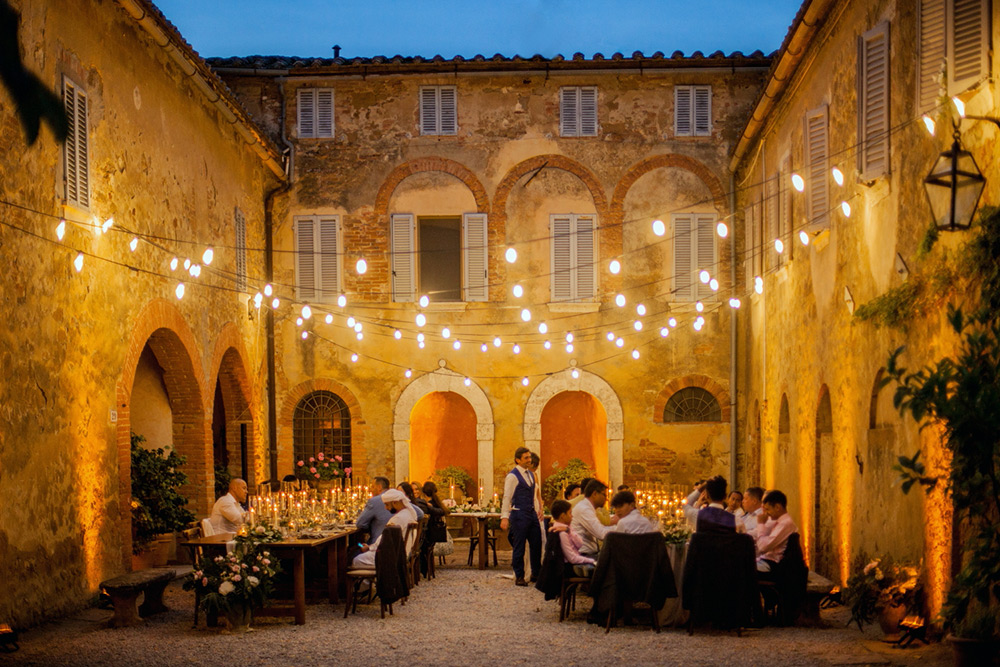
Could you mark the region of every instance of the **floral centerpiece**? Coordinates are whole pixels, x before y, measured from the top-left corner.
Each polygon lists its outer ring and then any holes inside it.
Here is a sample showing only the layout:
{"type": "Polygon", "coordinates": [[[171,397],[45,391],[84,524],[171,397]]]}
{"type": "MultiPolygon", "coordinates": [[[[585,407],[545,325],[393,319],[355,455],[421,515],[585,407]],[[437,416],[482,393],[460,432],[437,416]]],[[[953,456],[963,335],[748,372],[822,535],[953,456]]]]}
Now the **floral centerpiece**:
{"type": "MultiPolygon", "coordinates": [[[[857,623],[859,629],[863,629],[863,624],[870,623],[885,612],[892,612],[901,619],[904,614],[915,602],[919,587],[919,568],[909,565],[899,564],[887,558],[877,558],[869,561],[851,576],[843,593],[844,603],[850,607],[852,615],[851,621],[857,623]]],[[[890,621],[887,627],[883,627],[887,634],[891,634],[897,630],[890,621]]],[[[856,564],[856,569],[866,559],[860,558],[856,564]]]]}
{"type": "Polygon", "coordinates": [[[200,560],[184,585],[185,590],[196,590],[199,594],[201,608],[210,613],[225,613],[230,623],[230,628],[236,631],[245,630],[249,624],[253,610],[262,607],[270,594],[274,578],[280,568],[278,562],[262,544],[249,535],[237,538],[235,549],[224,556],[205,557],[200,560]]]}
{"type": "Polygon", "coordinates": [[[660,522],[660,530],[664,537],[667,544],[684,544],[691,538],[692,531],[686,520],[682,517],[678,519],[674,517],[663,517],[660,522]]]}
{"type": "Polygon", "coordinates": [[[342,467],[343,458],[339,455],[328,455],[321,451],[314,456],[296,462],[295,473],[296,478],[314,481],[332,481],[346,478],[352,471],[351,467],[342,467]]]}

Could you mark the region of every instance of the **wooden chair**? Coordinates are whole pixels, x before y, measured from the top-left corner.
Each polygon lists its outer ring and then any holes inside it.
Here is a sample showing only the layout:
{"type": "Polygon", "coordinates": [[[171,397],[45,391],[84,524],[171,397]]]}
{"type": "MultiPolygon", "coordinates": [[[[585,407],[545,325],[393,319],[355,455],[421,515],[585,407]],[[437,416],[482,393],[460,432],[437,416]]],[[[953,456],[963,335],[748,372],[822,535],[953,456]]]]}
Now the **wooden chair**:
{"type": "MultiPolygon", "coordinates": [[[[360,568],[348,569],[346,576],[347,598],[344,615],[345,619],[349,613],[356,613],[357,601],[360,586],[365,580],[370,582],[370,592],[374,593],[377,589],[380,558],[376,556],[376,568],[360,568]]],[[[404,551],[406,542],[397,526],[388,526],[383,533],[383,541],[389,532],[394,532],[397,540],[402,540],[404,551]]],[[[383,598],[379,595],[381,619],[384,619],[387,608],[389,615],[393,615],[392,602],[386,603],[383,598]]],[[[400,567],[409,570],[404,562],[394,563],[386,561],[381,567],[400,567]]],[[[407,591],[403,591],[402,600],[404,604],[407,591]]],[[[409,534],[410,527],[416,525],[411,523],[406,529],[409,534]]],[[[400,557],[405,562],[405,554],[400,557]]]]}
{"type": "Polygon", "coordinates": [[[564,574],[562,581],[559,602],[560,600],[560,614],[559,621],[561,622],[569,616],[570,611],[575,611],[576,593],[581,586],[588,587],[591,581],[591,577],[580,577],[572,574],[572,566],[566,564],[566,574],[564,574]]]}
{"type": "Polygon", "coordinates": [[[206,518],[201,520],[200,524],[201,536],[206,537],[213,536],[215,533],[214,527],[211,523],[210,519],[206,518]]]}
{"type": "Polygon", "coordinates": [[[419,556],[419,545],[422,539],[424,528],[427,521],[427,517],[423,516],[420,521],[408,524],[404,536],[404,540],[407,550],[407,584],[411,588],[419,584],[420,575],[419,556]]]}

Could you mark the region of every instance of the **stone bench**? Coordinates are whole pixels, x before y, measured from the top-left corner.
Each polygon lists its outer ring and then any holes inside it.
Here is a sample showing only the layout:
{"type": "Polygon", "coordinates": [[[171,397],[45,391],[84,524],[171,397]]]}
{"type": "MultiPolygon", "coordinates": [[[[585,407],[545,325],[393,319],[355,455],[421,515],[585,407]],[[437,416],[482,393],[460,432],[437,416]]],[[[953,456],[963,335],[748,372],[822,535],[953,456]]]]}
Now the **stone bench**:
{"type": "Polygon", "coordinates": [[[128,573],[101,582],[100,587],[111,599],[114,609],[114,615],[109,622],[109,627],[127,627],[141,624],[142,618],[168,610],[162,599],[166,586],[178,576],[173,568],[154,568],[152,569],[128,573]],[[136,609],[136,602],[139,594],[144,594],[143,604],[136,609]]]}
{"type": "Polygon", "coordinates": [[[800,624],[813,625],[820,625],[820,604],[823,598],[827,596],[832,590],[834,586],[833,582],[813,571],[809,570],[805,598],[801,612],[800,624]]]}

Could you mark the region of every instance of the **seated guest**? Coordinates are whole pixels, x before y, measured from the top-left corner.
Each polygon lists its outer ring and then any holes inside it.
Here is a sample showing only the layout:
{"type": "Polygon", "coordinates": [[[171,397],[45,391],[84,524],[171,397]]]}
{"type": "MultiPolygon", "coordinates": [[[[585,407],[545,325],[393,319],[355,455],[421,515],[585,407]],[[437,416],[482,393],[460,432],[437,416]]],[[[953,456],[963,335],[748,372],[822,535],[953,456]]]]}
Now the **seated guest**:
{"type": "Polygon", "coordinates": [[[762,503],[765,491],[764,489],[758,486],[748,487],[743,495],[742,508],[745,512],[743,516],[739,518],[744,524],[745,532],[756,539],[756,535],[758,524],[758,518],[763,512],[762,503]]]}
{"type": "MultiPolygon", "coordinates": [[[[377,499],[382,503],[390,518],[379,532],[379,537],[371,544],[363,546],[361,552],[353,559],[352,567],[356,569],[370,569],[375,567],[375,556],[378,546],[381,541],[381,533],[387,525],[399,526],[405,536],[407,525],[416,521],[416,515],[411,505],[403,492],[395,489],[388,489],[383,491],[377,499]]],[[[412,545],[408,542],[406,546],[407,556],[411,552],[412,545]]]]}
{"type": "Polygon", "coordinates": [[[617,487],[617,491],[619,492],[624,491],[630,491],[631,489],[629,485],[625,484],[622,484],[617,487]]]}
{"type": "Polygon", "coordinates": [[[380,496],[391,487],[386,477],[375,477],[373,487],[373,496],[367,503],[356,523],[358,530],[363,533],[368,532],[368,544],[374,543],[378,538],[392,514],[387,509],[380,496]]]}
{"type": "Polygon", "coordinates": [[[797,527],[787,511],[787,499],[785,494],[778,490],[771,490],[763,497],[763,512],[758,518],[759,524],[756,535],[757,567],[759,572],[770,572],[775,565],[780,562],[783,555],[790,535],[798,532],[797,527]]]}
{"type": "Polygon", "coordinates": [[[727,512],[723,504],[726,498],[726,490],[727,482],[723,477],[717,475],[706,482],[705,491],[709,504],[698,511],[696,526],[696,532],[703,533],[727,534],[736,532],[736,519],[731,513],[727,512]]]}
{"type": "MultiPolygon", "coordinates": [[[[583,494],[584,498],[576,504],[571,521],[572,528],[580,537],[583,543],[580,549],[581,553],[588,556],[595,556],[599,550],[599,543],[613,528],[603,525],[597,517],[596,510],[604,506],[607,500],[606,485],[597,480],[590,480],[583,494]]],[[[611,519],[612,524],[617,523],[617,516],[611,519]]]]}
{"type": "Polygon", "coordinates": [[[429,567],[429,561],[433,557],[433,549],[435,544],[448,541],[448,533],[445,518],[450,512],[443,504],[437,494],[438,490],[435,482],[429,481],[422,486],[422,498],[417,500],[426,515],[430,517],[423,536],[420,565],[422,574],[426,575],[429,567]]]}
{"type": "Polygon", "coordinates": [[[653,532],[657,531],[651,522],[636,509],[636,499],[634,493],[629,490],[619,490],[611,500],[611,508],[618,520],[614,528],[615,532],[636,534],[653,532]]]}
{"type": "Polygon", "coordinates": [[[739,525],[740,520],[745,513],[742,507],[743,495],[741,492],[735,490],[728,496],[726,511],[734,515],[739,525]]]}
{"type": "Polygon", "coordinates": [[[216,533],[236,533],[244,523],[246,515],[241,505],[247,499],[248,491],[246,482],[240,478],[235,478],[230,481],[228,493],[219,498],[214,505],[210,517],[210,521],[216,533]]]}
{"type": "Polygon", "coordinates": [[[572,502],[573,499],[581,495],[581,488],[580,484],[576,483],[570,483],[566,488],[564,492],[564,499],[572,502]]]}
{"type": "Polygon", "coordinates": [[[573,497],[569,499],[572,507],[576,508],[576,505],[584,499],[587,486],[594,479],[589,477],[582,479],[579,485],[580,489],[580,493],[573,497]]]}
{"type": "Polygon", "coordinates": [[[583,545],[582,538],[571,528],[572,516],[572,508],[567,500],[555,500],[551,506],[552,524],[548,532],[558,533],[565,562],[572,564],[575,575],[586,577],[592,573],[596,562],[594,558],[580,554],[580,549],[583,545]]]}
{"type": "Polygon", "coordinates": [[[706,504],[705,497],[705,487],[706,481],[700,480],[695,485],[693,490],[688,496],[683,506],[685,519],[691,528],[695,529],[699,509],[706,504]]]}
{"type": "Polygon", "coordinates": [[[414,488],[409,482],[402,482],[397,487],[398,490],[402,491],[409,501],[413,510],[416,514],[418,522],[423,517],[424,513],[423,509],[416,503],[414,488]]]}

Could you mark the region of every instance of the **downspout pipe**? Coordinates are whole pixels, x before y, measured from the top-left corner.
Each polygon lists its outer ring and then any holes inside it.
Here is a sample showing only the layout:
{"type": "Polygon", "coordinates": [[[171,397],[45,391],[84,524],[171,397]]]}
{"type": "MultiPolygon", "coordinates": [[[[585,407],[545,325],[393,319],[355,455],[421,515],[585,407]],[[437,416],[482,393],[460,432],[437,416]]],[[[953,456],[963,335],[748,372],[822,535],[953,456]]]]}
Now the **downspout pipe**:
{"type": "MultiPolygon", "coordinates": [[[[730,463],[729,478],[733,489],[737,489],[737,449],[739,440],[737,430],[737,396],[738,392],[737,381],[737,354],[738,314],[741,310],[730,308],[730,319],[730,380],[729,384],[730,406],[730,463]]],[[[735,225],[731,224],[732,233],[730,245],[730,281],[735,292],[737,274],[736,267],[736,238],[735,225]]],[[[736,185],[734,172],[730,170],[729,189],[729,206],[731,223],[736,219],[735,212],[736,208],[735,199],[736,185]]]]}

